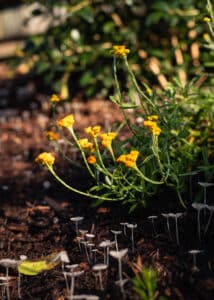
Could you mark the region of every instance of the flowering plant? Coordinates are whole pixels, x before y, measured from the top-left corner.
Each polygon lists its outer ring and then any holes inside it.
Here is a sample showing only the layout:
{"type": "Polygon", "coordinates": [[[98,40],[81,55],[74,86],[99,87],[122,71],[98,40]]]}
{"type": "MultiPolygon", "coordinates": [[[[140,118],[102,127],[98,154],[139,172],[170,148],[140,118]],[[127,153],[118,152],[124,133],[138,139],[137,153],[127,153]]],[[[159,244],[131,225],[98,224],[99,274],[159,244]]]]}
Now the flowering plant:
{"type": "MultiPolygon", "coordinates": [[[[80,151],[83,162],[94,183],[89,191],[81,191],[68,184],[58,176],[54,168],[55,157],[50,153],[42,153],[35,159],[47,168],[61,184],[73,191],[82,195],[95,199],[97,204],[103,201],[121,201],[130,205],[130,210],[134,210],[139,205],[146,205],[149,199],[164,189],[174,189],[182,206],[187,206],[181,195],[186,191],[186,176],[203,163],[204,152],[209,161],[212,154],[209,141],[210,135],[213,128],[213,111],[208,111],[209,96],[202,93],[194,84],[194,80],[184,87],[177,78],[163,91],[153,91],[147,83],[143,83],[143,87],[140,87],[128,62],[127,56],[131,51],[124,46],[113,46],[112,52],[113,56],[113,66],[116,91],[115,95],[109,98],[122,110],[126,126],[130,129],[131,136],[123,142],[120,141],[120,131],[106,132],[98,125],[85,128],[85,137],[78,138],[73,127],[76,118],[71,114],[57,121],[56,125],[58,129],[66,130],[70,133],[76,148],[80,151]],[[123,63],[130,79],[130,90],[129,97],[124,97],[121,89],[117,71],[117,63],[123,63]],[[205,122],[210,125],[205,136],[200,134],[205,122]],[[203,105],[200,103],[203,97],[203,105]]],[[[48,135],[52,142],[57,143],[56,135],[48,133],[48,135]]],[[[52,105],[57,105],[57,97],[52,95],[51,99],[52,105]]]]}

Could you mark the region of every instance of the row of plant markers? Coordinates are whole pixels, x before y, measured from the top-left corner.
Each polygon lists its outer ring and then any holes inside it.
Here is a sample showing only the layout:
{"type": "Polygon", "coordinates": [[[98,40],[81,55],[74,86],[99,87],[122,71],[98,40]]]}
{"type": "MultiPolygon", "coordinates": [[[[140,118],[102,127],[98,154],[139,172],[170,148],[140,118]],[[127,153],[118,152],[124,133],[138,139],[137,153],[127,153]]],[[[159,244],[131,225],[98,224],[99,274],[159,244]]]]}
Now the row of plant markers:
{"type": "MultiPolygon", "coordinates": [[[[123,249],[119,249],[118,238],[121,234],[131,240],[131,252],[135,253],[135,246],[134,233],[137,228],[137,224],[131,224],[126,222],[120,223],[121,227],[121,230],[111,230],[111,232],[114,236],[114,240],[112,241],[108,239],[100,242],[96,248],[95,241],[96,235],[87,231],[89,230],[80,229],[79,224],[83,221],[84,217],[71,217],[69,220],[75,224],[76,238],[79,249],[85,256],[94,273],[96,281],[99,283],[99,289],[104,291],[103,273],[108,271],[109,263],[109,255],[118,260],[118,280],[116,283],[120,288],[123,295],[125,293],[124,286],[128,280],[122,278],[122,259],[128,254],[128,248],[123,249]],[[100,261],[100,257],[103,257],[102,261],[100,261]]],[[[56,254],[50,254],[49,256],[36,260],[28,260],[25,255],[20,256],[20,260],[5,258],[0,260],[0,265],[6,268],[6,275],[0,277],[0,285],[2,289],[2,298],[4,298],[4,294],[6,294],[7,299],[10,300],[10,287],[11,281],[17,280],[18,297],[21,298],[21,274],[29,276],[34,276],[44,271],[52,269],[56,266],[61,263],[62,273],[65,279],[65,283],[67,292],[67,299],[99,299],[99,297],[95,295],[74,295],[75,279],[76,278],[84,274],[84,270],[81,270],[78,264],[71,265],[66,251],[62,251],[56,254]],[[18,277],[13,276],[9,276],[9,268],[17,269],[18,273],[18,277]]],[[[207,220],[203,230],[204,235],[208,232],[214,211],[214,206],[206,205],[206,187],[214,184],[204,184],[205,192],[204,203],[193,203],[192,206],[197,212],[197,228],[199,241],[201,241],[201,212],[204,211],[204,216],[207,220]]],[[[180,212],[178,213],[161,213],[162,217],[166,219],[166,227],[171,241],[173,233],[171,229],[170,219],[174,219],[175,223],[175,232],[176,242],[179,247],[180,243],[178,223],[178,219],[184,214],[180,212]]],[[[193,249],[188,251],[193,257],[193,264],[192,271],[198,271],[198,268],[196,264],[196,255],[202,251],[197,249],[193,249]]],[[[156,226],[156,222],[159,216],[153,215],[148,217],[148,221],[150,221],[152,225],[154,235],[158,237],[156,226]]]]}

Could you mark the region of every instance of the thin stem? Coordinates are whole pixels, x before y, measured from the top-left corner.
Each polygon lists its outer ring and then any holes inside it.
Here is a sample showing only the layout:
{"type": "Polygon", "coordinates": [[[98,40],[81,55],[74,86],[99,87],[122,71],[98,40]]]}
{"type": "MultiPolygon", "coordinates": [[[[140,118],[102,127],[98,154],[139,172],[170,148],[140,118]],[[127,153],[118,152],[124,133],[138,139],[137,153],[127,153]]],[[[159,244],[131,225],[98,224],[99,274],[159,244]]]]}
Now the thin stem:
{"type": "Polygon", "coordinates": [[[48,169],[52,174],[58,182],[59,182],[68,189],[74,192],[84,196],[96,199],[100,199],[106,201],[116,201],[121,200],[125,197],[124,196],[119,198],[108,198],[96,195],[95,195],[88,193],[83,192],[72,187],[66,183],[57,175],[52,166],[51,166],[47,164],[46,165],[48,169]]]}
{"type": "Polygon", "coordinates": [[[198,231],[199,241],[201,241],[201,237],[200,230],[201,232],[200,227],[200,210],[198,210],[197,217],[198,231]]]}
{"type": "Polygon", "coordinates": [[[80,151],[83,158],[83,159],[88,171],[93,178],[95,178],[95,174],[92,171],[88,163],[84,152],[78,141],[78,140],[73,130],[73,127],[69,127],[68,129],[72,136],[77,146],[80,151]]]}
{"type": "Polygon", "coordinates": [[[162,184],[165,182],[161,181],[155,181],[147,177],[139,170],[137,166],[135,166],[134,168],[135,172],[136,170],[137,172],[142,179],[153,184],[162,184]]]}
{"type": "Polygon", "coordinates": [[[178,225],[178,219],[176,216],[175,220],[176,228],[176,239],[177,245],[180,245],[179,238],[178,225]]]}
{"type": "Polygon", "coordinates": [[[204,233],[206,234],[206,232],[207,232],[210,225],[213,214],[213,211],[210,211],[210,215],[206,226],[205,229],[204,233]]]}

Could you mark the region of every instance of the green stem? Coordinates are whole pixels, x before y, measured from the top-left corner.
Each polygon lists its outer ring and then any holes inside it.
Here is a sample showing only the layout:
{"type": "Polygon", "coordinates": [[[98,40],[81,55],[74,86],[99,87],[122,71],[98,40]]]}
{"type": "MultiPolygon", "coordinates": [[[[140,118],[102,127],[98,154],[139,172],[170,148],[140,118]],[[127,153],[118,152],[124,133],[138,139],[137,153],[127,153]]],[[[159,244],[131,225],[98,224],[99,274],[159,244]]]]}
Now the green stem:
{"type": "Polygon", "coordinates": [[[124,197],[125,196],[118,198],[108,198],[97,195],[89,194],[91,193],[86,193],[72,187],[65,182],[57,175],[52,166],[51,166],[47,164],[46,165],[48,169],[58,182],[59,182],[68,189],[74,192],[83,196],[90,197],[90,198],[99,199],[105,201],[118,201],[123,199],[124,197]]]}
{"type": "Polygon", "coordinates": [[[98,156],[99,161],[102,168],[104,174],[109,175],[111,177],[113,176],[106,168],[103,162],[101,154],[99,148],[96,137],[92,138],[94,139],[95,149],[98,156]]]}
{"type": "MultiPolygon", "coordinates": [[[[135,77],[135,76],[130,67],[126,56],[124,58],[125,64],[127,68],[129,74],[131,78],[132,82],[136,89],[139,95],[143,97],[145,99],[146,99],[149,104],[154,108],[156,108],[155,104],[150,100],[150,99],[140,88],[135,77]]],[[[144,108],[146,113],[149,114],[147,107],[146,108],[141,100],[141,103],[143,107],[144,108]]]]}
{"type": "Polygon", "coordinates": [[[165,182],[161,181],[155,181],[147,177],[139,170],[137,166],[135,166],[134,170],[137,171],[137,172],[142,179],[153,184],[162,184],[165,182]]]}
{"type": "Polygon", "coordinates": [[[80,151],[83,158],[83,159],[88,171],[93,178],[95,178],[95,174],[92,171],[88,163],[84,152],[78,141],[78,140],[73,130],[73,127],[69,127],[68,129],[72,136],[77,146],[80,151]]]}

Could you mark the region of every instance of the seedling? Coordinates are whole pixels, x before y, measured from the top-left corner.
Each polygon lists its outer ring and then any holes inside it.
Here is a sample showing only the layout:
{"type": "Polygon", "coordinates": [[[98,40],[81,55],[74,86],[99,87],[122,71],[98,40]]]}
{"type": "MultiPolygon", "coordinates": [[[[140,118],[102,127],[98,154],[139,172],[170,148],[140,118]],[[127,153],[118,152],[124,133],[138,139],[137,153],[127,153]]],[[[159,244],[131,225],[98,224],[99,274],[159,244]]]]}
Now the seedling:
{"type": "Polygon", "coordinates": [[[207,205],[203,203],[194,203],[193,202],[192,207],[197,210],[197,219],[198,233],[199,241],[201,241],[201,229],[200,218],[200,214],[201,210],[207,208],[207,205]]]}
{"type": "MultiPolygon", "coordinates": [[[[76,268],[78,268],[79,265],[77,264],[71,264],[73,265],[68,265],[64,266],[67,267],[65,268],[70,270],[68,271],[72,273],[76,268]]],[[[66,286],[67,291],[69,292],[69,286],[68,282],[67,275],[68,272],[63,272],[64,278],[65,278],[66,286]]]]}
{"type": "Polygon", "coordinates": [[[104,290],[102,276],[102,271],[106,270],[109,267],[105,264],[97,264],[93,266],[92,269],[97,275],[99,279],[100,289],[103,290],[104,290]]]}
{"type": "Polygon", "coordinates": [[[75,223],[75,227],[76,235],[78,235],[79,228],[79,224],[84,218],[85,217],[78,216],[76,217],[71,217],[70,220],[75,223]]]}
{"type": "Polygon", "coordinates": [[[208,204],[206,208],[209,210],[210,213],[208,221],[206,226],[205,229],[204,233],[206,234],[207,230],[208,231],[212,218],[214,211],[214,206],[210,206],[208,204]]]}
{"type": "Polygon", "coordinates": [[[68,272],[63,272],[63,273],[66,278],[69,277],[71,278],[70,289],[70,296],[69,294],[70,298],[68,299],[73,299],[74,292],[75,282],[75,278],[80,276],[84,273],[83,269],[82,271],[68,272]]]}
{"type": "Polygon", "coordinates": [[[129,224],[128,222],[127,226],[130,230],[131,228],[131,235],[132,249],[132,253],[134,253],[135,249],[135,248],[134,244],[135,246],[134,239],[134,229],[137,228],[137,224],[129,224]]]}
{"type": "Polygon", "coordinates": [[[207,188],[214,185],[214,183],[202,182],[198,182],[199,185],[203,187],[204,191],[204,204],[207,204],[207,188]]]}
{"type": "Polygon", "coordinates": [[[121,222],[120,225],[123,226],[123,233],[125,237],[127,235],[126,231],[126,227],[128,223],[129,222],[121,222]]]}
{"type": "Polygon", "coordinates": [[[193,257],[193,264],[192,271],[194,272],[198,272],[199,270],[199,268],[197,266],[196,259],[196,255],[202,252],[201,250],[194,250],[196,249],[188,251],[193,257]]]}
{"type": "Polygon", "coordinates": [[[118,272],[119,282],[118,280],[121,290],[121,292],[124,293],[124,288],[123,290],[124,282],[122,276],[122,261],[123,257],[127,254],[128,250],[127,248],[125,249],[123,249],[119,251],[110,251],[110,255],[118,260],[118,272]]]}
{"type": "Polygon", "coordinates": [[[5,258],[7,259],[1,259],[0,261],[0,265],[4,267],[5,267],[6,271],[6,283],[7,281],[6,285],[5,283],[6,287],[7,300],[10,300],[9,282],[9,268],[16,268],[18,265],[20,261],[12,259],[5,258]]]}
{"type": "Polygon", "coordinates": [[[172,240],[171,230],[170,229],[170,225],[169,220],[170,216],[169,212],[168,214],[164,213],[162,213],[162,215],[165,219],[166,217],[167,228],[167,232],[168,230],[170,240],[172,240]]]}
{"type": "Polygon", "coordinates": [[[153,229],[153,232],[156,237],[157,233],[155,225],[155,221],[153,220],[156,220],[158,217],[154,215],[153,216],[149,216],[148,219],[151,220],[153,229]]]}
{"type": "Polygon", "coordinates": [[[109,248],[115,244],[115,241],[105,240],[106,241],[102,241],[99,245],[99,247],[104,248],[104,264],[110,265],[109,264],[109,248]]]}
{"type": "Polygon", "coordinates": [[[121,234],[123,232],[121,231],[112,230],[110,231],[114,234],[115,240],[115,244],[117,252],[118,250],[118,243],[117,236],[121,234]]]}
{"type": "Polygon", "coordinates": [[[179,237],[178,222],[178,218],[182,216],[184,214],[182,213],[177,213],[173,214],[175,213],[171,213],[170,212],[169,217],[171,217],[175,219],[176,233],[176,242],[179,247],[180,244],[179,237]]]}

